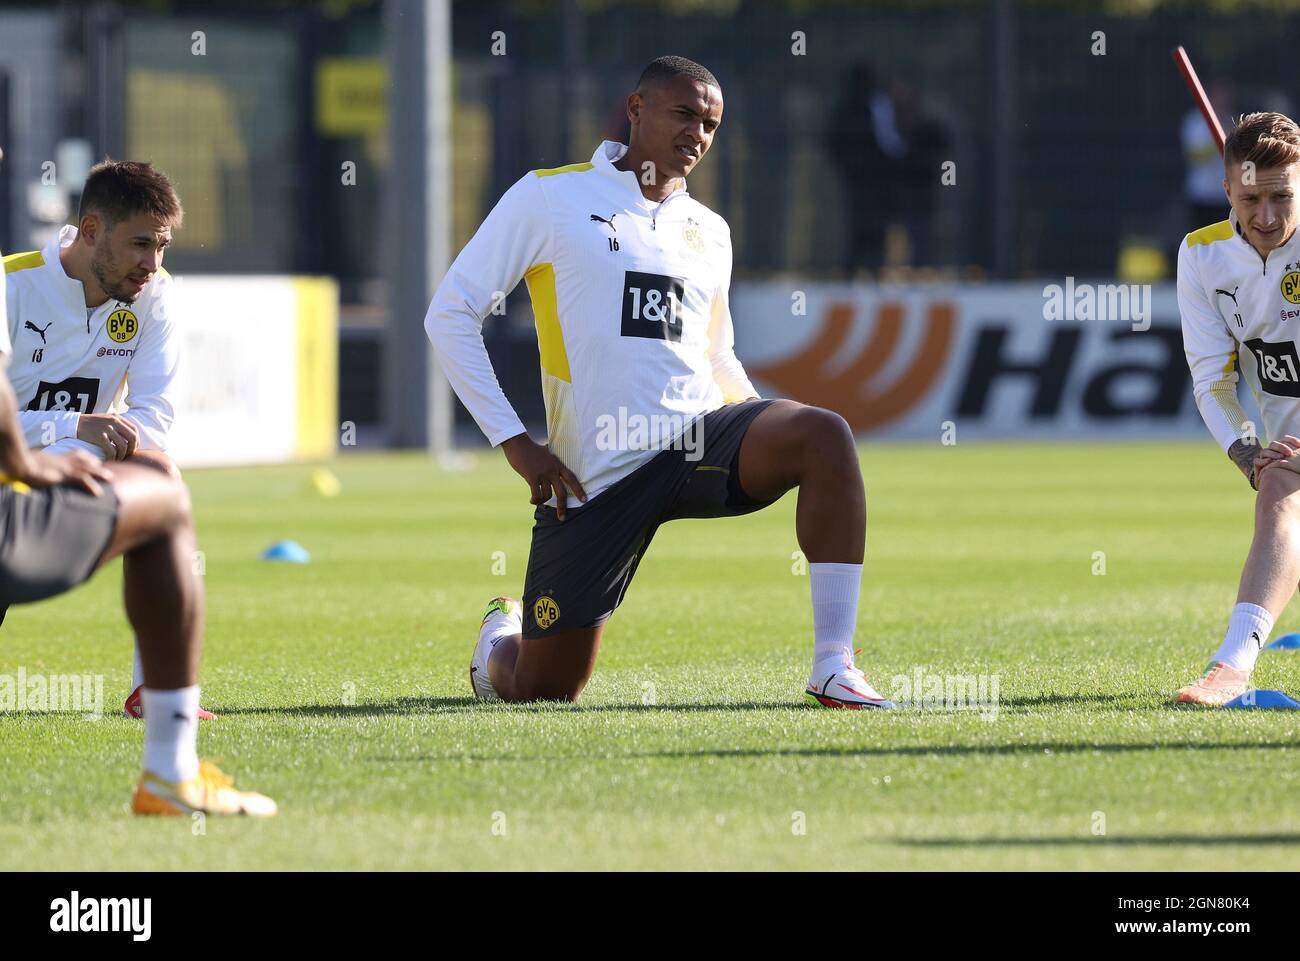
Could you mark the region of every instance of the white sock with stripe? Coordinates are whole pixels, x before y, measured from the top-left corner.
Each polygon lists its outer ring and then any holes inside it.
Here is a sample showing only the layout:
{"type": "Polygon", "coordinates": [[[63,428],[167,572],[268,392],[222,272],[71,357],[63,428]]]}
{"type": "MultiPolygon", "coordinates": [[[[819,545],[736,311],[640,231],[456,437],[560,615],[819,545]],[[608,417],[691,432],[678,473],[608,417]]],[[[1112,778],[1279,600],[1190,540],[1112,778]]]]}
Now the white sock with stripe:
{"type": "Polygon", "coordinates": [[[197,775],[199,768],[196,744],[199,702],[199,687],[195,685],[185,688],[168,690],[142,689],[142,700],[145,717],[144,768],[166,781],[175,782],[189,780],[197,775]]]}
{"type": "Polygon", "coordinates": [[[809,567],[814,623],[813,679],[823,677],[835,670],[852,664],[854,653],[853,645],[858,601],[863,565],[840,563],[811,563],[809,567]]]}
{"type": "Polygon", "coordinates": [[[1232,668],[1249,672],[1253,669],[1259,654],[1267,642],[1273,626],[1273,618],[1265,608],[1249,603],[1239,603],[1233,609],[1224,641],[1211,660],[1222,661],[1232,668]]]}

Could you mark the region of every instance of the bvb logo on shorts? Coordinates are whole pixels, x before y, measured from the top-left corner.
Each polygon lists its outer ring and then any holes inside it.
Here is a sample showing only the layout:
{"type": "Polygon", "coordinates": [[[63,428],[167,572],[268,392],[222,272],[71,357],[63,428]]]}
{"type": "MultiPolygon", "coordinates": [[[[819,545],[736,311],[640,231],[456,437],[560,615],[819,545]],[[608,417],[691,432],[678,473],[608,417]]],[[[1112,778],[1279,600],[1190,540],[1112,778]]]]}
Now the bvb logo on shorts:
{"type": "Polygon", "coordinates": [[[535,602],[534,609],[534,617],[539,628],[543,630],[549,629],[559,618],[560,612],[558,606],[552,598],[544,595],[535,602]]]}
{"type": "Polygon", "coordinates": [[[1280,284],[1280,288],[1281,292],[1287,301],[1292,304],[1300,304],[1300,271],[1291,271],[1284,275],[1280,284]]]}
{"type": "Polygon", "coordinates": [[[106,329],[111,339],[117,343],[126,343],[133,339],[138,332],[139,325],[135,314],[128,309],[122,308],[112,312],[108,317],[106,323],[106,329]]]}

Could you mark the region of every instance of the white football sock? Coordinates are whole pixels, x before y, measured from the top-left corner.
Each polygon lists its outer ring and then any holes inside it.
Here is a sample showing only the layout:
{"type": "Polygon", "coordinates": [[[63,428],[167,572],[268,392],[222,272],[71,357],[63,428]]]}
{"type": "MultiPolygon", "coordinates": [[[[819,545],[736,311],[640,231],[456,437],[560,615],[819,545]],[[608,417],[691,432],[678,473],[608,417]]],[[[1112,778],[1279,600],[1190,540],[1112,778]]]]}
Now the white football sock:
{"type": "MultiPolygon", "coordinates": [[[[516,613],[507,614],[496,612],[486,619],[480,630],[480,639],[488,641],[489,647],[485,667],[494,653],[500,641],[506,637],[522,633],[522,617],[516,613]]],[[[497,696],[489,671],[485,671],[482,681],[493,697],[497,696]]]]}
{"type": "Polygon", "coordinates": [[[809,567],[813,610],[815,643],[813,663],[814,678],[838,667],[846,667],[852,664],[854,652],[853,645],[858,601],[863,565],[840,563],[811,563],[809,567]]]}
{"type": "Polygon", "coordinates": [[[1251,671],[1261,650],[1267,642],[1273,626],[1273,618],[1265,608],[1249,603],[1239,603],[1233,609],[1224,641],[1211,660],[1220,661],[1237,670],[1251,671]]]}
{"type": "Polygon", "coordinates": [[[195,685],[181,689],[163,690],[145,688],[141,693],[145,717],[144,768],[166,781],[175,782],[188,780],[197,775],[199,768],[196,744],[199,702],[199,687],[195,685]]]}
{"type": "Polygon", "coordinates": [[[144,685],[144,681],[143,668],[139,650],[139,642],[136,638],[133,653],[133,677],[131,691],[133,692],[144,685]]]}

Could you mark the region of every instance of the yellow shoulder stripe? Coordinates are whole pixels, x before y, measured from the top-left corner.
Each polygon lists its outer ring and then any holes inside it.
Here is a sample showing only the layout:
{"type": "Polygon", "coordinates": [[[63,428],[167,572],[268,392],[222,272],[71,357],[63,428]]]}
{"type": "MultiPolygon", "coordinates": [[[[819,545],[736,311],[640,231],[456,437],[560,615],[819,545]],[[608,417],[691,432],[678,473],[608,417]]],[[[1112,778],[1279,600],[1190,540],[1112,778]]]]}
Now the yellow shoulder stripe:
{"type": "Polygon", "coordinates": [[[1208,245],[1218,241],[1231,239],[1233,235],[1233,229],[1229,220],[1225,220],[1218,223],[1201,228],[1188,234],[1186,243],[1189,248],[1199,245],[1208,245]]]}
{"type": "Polygon", "coordinates": [[[590,161],[553,168],[539,169],[530,171],[539,177],[546,177],[571,172],[581,172],[589,170],[593,168],[593,164],[590,161]]]}
{"type": "Polygon", "coordinates": [[[4,269],[6,274],[44,265],[43,255],[41,251],[33,251],[29,252],[17,253],[3,257],[4,269]]]}

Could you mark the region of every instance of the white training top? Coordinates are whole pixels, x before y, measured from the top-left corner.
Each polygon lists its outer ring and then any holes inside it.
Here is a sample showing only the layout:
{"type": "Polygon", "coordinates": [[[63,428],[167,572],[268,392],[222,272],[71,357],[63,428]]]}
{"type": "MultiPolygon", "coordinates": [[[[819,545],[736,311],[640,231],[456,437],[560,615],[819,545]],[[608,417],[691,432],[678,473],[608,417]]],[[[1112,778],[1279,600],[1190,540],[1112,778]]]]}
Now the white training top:
{"type": "Polygon", "coordinates": [[[132,305],[110,300],[92,310],[85,305],[83,283],[66,276],[58,252],[77,238],[77,228],[67,225],[43,250],[4,257],[8,310],[7,333],[13,345],[8,373],[20,406],[20,419],[28,445],[34,449],[54,445],[57,452],[78,449],[105,456],[97,447],[75,440],[80,413],[107,413],[126,387],[124,417],[139,429],[141,449],[165,449],[169,429],[173,423],[178,385],[179,338],[168,308],[174,280],[160,268],[132,305]]]}
{"type": "Polygon", "coordinates": [[[729,225],[687,194],[683,184],[660,204],[645,199],[636,174],[613,167],[628,147],[606,140],[587,163],[529,172],[507,191],[454,262],[433,297],[424,324],[454,390],[493,446],[525,430],[495,378],[482,338],[482,321],[523,278],[527,282],[536,322],[550,449],[579,479],[590,499],[637,468],[672,439],[660,433],[657,447],[632,437],[639,428],[645,438],[655,434],[654,424],[683,423],[726,404],[758,396],[734,353],[734,335],[728,300],[732,260],[729,225]]]}
{"type": "Polygon", "coordinates": [[[1264,259],[1240,234],[1234,212],[1229,219],[1188,234],[1180,248],[1177,272],[1177,287],[1184,342],[1198,408],[1215,439],[1225,451],[1235,442],[1253,432],[1262,444],[1287,434],[1300,435],[1300,357],[1297,353],[1297,336],[1300,332],[1300,231],[1264,259]],[[1240,371],[1254,394],[1265,424],[1249,431],[1236,392],[1240,371]]]}

